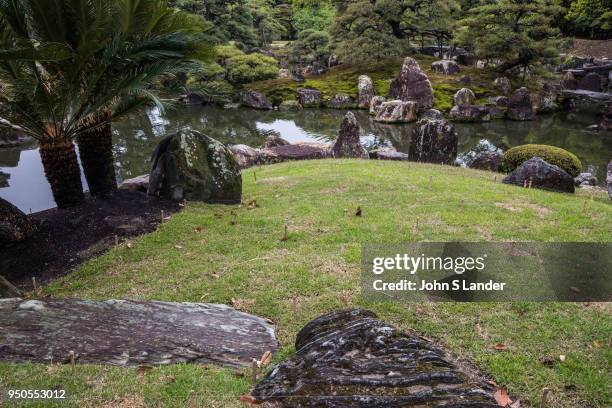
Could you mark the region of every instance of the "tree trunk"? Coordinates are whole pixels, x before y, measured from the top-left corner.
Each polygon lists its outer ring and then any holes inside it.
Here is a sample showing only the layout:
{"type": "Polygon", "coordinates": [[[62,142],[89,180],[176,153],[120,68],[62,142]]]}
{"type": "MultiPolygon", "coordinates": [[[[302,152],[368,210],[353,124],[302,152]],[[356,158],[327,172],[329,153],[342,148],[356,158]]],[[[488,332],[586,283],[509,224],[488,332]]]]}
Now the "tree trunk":
{"type": "MultiPolygon", "coordinates": [[[[114,160],[112,149],[112,136],[111,123],[80,133],[77,139],[81,161],[86,179],[89,186],[90,193],[95,196],[104,196],[108,195],[117,189],[115,173],[114,160]]],[[[105,120],[108,118],[104,116],[99,120],[105,120]]]]}
{"type": "Polygon", "coordinates": [[[65,208],[81,204],[84,200],[83,188],[81,178],[80,169],[75,148],[72,140],[61,137],[57,137],[40,141],[40,154],[46,177],[51,186],[54,198],[59,208],[65,208]]]}

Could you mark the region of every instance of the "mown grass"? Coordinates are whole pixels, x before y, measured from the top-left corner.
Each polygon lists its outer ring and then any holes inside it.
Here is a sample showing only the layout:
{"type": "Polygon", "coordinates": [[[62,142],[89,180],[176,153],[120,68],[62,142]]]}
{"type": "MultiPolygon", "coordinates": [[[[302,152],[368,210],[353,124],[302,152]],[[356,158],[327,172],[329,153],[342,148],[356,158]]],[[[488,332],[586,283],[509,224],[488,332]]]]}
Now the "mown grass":
{"type": "MultiPolygon", "coordinates": [[[[444,343],[457,355],[474,361],[512,394],[521,398],[522,406],[537,406],[543,387],[552,388],[551,407],[610,406],[610,337],[612,322],[608,304],[524,303],[407,303],[369,303],[360,297],[360,246],[362,242],[459,241],[565,241],[606,242],[612,235],[612,205],[605,196],[567,195],[503,185],[490,173],[452,167],[410,163],[342,160],[285,163],[244,171],[244,204],[256,199],[257,207],[241,206],[230,207],[191,203],[154,233],[119,246],[43,289],[45,295],[99,299],[126,298],[223,303],[274,320],[282,346],[276,362],[293,352],[293,342],[300,327],[321,313],[357,305],[374,310],[381,318],[399,326],[417,330],[444,343]],[[508,349],[499,352],[490,346],[502,342],[508,349]],[[354,216],[357,207],[363,208],[363,217],[354,216]],[[289,232],[288,240],[282,240],[285,224],[289,232]]],[[[77,366],[74,374],[69,366],[34,364],[0,364],[0,377],[3,388],[65,388],[71,400],[61,406],[169,406],[240,407],[239,396],[249,391],[249,381],[230,370],[182,365],[157,368],[140,376],[136,370],[107,367],[77,366]]]]}
{"type": "MultiPolygon", "coordinates": [[[[372,78],[377,94],[387,97],[389,93],[390,82],[396,77],[401,67],[403,59],[397,58],[378,62],[372,62],[360,64],[345,64],[331,68],[329,72],[319,76],[309,76],[304,83],[297,83],[289,79],[280,79],[257,82],[245,85],[246,88],[262,92],[272,101],[293,100],[297,99],[296,88],[314,88],[320,90],[325,98],[330,98],[337,94],[344,93],[355,97],[358,93],[357,89],[358,77],[363,74],[368,75],[372,78]]],[[[435,103],[435,108],[445,111],[451,110],[453,103],[453,96],[460,88],[467,87],[476,93],[477,103],[486,103],[486,97],[498,95],[499,91],[495,90],[492,83],[499,74],[491,69],[480,69],[462,66],[459,74],[448,76],[436,73],[431,70],[431,64],[436,58],[423,55],[415,56],[424,72],[428,75],[434,89],[435,103]],[[470,77],[471,83],[467,85],[461,82],[460,78],[466,75],[470,77]]],[[[520,79],[513,79],[513,86],[521,86],[520,79]]]]}

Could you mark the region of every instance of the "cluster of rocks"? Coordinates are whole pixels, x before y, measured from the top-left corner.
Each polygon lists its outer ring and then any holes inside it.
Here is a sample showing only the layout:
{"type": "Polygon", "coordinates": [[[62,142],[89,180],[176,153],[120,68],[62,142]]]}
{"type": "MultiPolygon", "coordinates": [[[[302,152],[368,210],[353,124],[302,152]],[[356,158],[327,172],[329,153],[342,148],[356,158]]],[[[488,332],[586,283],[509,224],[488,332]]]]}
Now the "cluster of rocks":
{"type": "Polygon", "coordinates": [[[498,407],[494,395],[496,391],[483,375],[467,364],[461,363],[445,350],[431,341],[415,333],[402,331],[378,319],[374,313],[360,308],[330,313],[319,317],[309,323],[298,333],[295,343],[296,353],[272,369],[261,382],[256,385],[251,394],[258,403],[268,403],[276,407],[356,407],[361,406],[376,407],[425,406],[482,407],[498,407]]]}

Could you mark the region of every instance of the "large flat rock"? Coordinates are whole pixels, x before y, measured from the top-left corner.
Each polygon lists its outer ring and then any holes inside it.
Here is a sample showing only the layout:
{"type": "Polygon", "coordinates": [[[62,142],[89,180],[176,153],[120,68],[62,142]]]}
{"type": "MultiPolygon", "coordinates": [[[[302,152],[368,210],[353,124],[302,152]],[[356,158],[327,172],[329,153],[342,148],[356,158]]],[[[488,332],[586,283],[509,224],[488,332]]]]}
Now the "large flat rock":
{"type": "Polygon", "coordinates": [[[278,347],[274,326],[259,317],[240,312],[228,306],[215,304],[154,302],[123,300],[93,301],[70,299],[24,300],[15,298],[0,300],[0,361],[17,362],[69,362],[72,351],[77,363],[116,365],[121,366],[157,365],[179,363],[212,364],[231,367],[241,367],[250,365],[253,359],[259,359],[267,351],[275,352],[278,347]]]}

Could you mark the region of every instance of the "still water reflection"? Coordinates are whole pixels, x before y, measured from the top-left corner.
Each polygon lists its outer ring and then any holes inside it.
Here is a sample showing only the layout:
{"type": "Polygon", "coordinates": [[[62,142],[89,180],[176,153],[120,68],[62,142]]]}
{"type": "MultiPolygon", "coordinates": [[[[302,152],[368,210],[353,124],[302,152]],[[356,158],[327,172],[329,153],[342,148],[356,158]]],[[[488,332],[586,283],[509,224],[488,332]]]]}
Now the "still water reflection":
{"type": "MultiPolygon", "coordinates": [[[[335,138],[345,112],[330,110],[306,110],[299,112],[260,111],[244,109],[223,109],[215,107],[185,107],[181,106],[161,114],[159,110],[155,109],[131,116],[113,125],[117,171],[121,180],[149,172],[149,157],[160,138],[179,128],[186,127],[201,131],[225,143],[244,144],[256,147],[269,135],[278,135],[292,142],[303,141],[329,141],[335,138]]],[[[487,123],[456,125],[459,135],[459,153],[465,155],[482,145],[482,139],[491,145],[505,150],[513,146],[529,143],[547,144],[562,147],[574,153],[581,159],[585,169],[595,173],[601,183],[605,177],[605,167],[612,157],[612,133],[586,130],[587,126],[598,122],[597,117],[586,113],[559,113],[540,116],[535,122],[494,121],[487,123]]],[[[50,190],[44,177],[37,150],[0,150],[0,196],[12,202],[25,211],[39,211],[54,206],[50,190]]],[[[413,124],[401,125],[386,125],[373,122],[367,112],[359,111],[356,115],[362,131],[362,143],[368,148],[392,145],[400,151],[407,152],[413,124]]]]}

